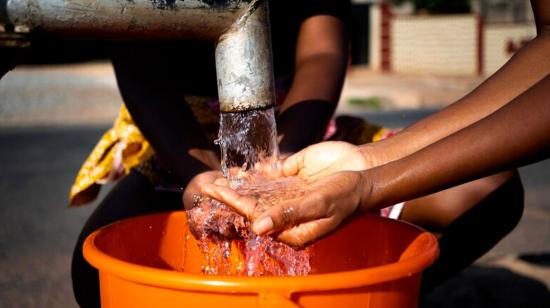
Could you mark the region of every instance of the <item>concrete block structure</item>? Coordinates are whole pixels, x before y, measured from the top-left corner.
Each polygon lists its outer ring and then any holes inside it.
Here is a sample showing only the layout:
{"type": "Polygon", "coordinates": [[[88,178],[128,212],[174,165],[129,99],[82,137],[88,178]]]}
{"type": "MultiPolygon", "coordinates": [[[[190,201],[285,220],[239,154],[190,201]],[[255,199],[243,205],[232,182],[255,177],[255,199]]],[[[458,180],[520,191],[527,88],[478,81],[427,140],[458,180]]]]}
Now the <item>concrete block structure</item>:
{"type": "MultiPolygon", "coordinates": [[[[529,16],[520,20],[495,19],[494,15],[490,21],[485,21],[482,14],[474,9],[473,13],[465,14],[431,15],[426,14],[416,15],[410,11],[397,10],[385,1],[372,1],[370,5],[369,20],[369,65],[372,69],[390,72],[405,73],[420,73],[457,76],[478,75],[490,75],[503,65],[517,50],[536,35],[535,24],[529,16]]],[[[473,4],[473,8],[479,7],[473,4]]]]}

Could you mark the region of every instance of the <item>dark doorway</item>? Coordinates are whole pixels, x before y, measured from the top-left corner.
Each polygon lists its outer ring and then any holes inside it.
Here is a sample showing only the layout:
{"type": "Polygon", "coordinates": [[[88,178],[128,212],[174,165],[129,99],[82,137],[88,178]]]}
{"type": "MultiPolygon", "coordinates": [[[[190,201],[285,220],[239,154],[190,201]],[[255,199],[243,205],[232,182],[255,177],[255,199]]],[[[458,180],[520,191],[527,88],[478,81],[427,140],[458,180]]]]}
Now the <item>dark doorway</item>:
{"type": "Polygon", "coordinates": [[[351,40],[352,48],[351,52],[352,60],[352,64],[357,65],[365,65],[369,63],[369,20],[370,22],[369,12],[370,4],[354,4],[352,7],[351,34],[351,40]]]}

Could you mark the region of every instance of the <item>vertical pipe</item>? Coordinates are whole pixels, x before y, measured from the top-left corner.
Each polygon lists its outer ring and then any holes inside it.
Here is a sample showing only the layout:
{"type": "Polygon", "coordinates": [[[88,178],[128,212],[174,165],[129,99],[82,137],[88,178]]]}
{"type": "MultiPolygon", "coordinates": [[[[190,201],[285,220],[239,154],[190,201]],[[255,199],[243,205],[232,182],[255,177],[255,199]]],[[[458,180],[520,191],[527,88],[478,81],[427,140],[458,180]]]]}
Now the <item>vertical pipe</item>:
{"type": "Polygon", "coordinates": [[[218,91],[221,112],[220,119],[219,142],[221,153],[221,165],[224,176],[230,179],[232,184],[238,183],[243,171],[254,169],[257,163],[261,163],[264,167],[268,165],[275,169],[278,156],[277,134],[273,107],[275,100],[274,79],[272,66],[271,39],[269,26],[267,0],[253,0],[247,10],[219,40],[215,51],[218,91]]]}
{"type": "Polygon", "coordinates": [[[273,106],[275,101],[270,32],[269,26],[267,2],[263,0],[254,0],[250,5],[248,9],[231,27],[226,33],[221,36],[218,42],[215,53],[218,88],[218,94],[220,102],[220,111],[225,112],[236,112],[263,109],[273,106]]]}

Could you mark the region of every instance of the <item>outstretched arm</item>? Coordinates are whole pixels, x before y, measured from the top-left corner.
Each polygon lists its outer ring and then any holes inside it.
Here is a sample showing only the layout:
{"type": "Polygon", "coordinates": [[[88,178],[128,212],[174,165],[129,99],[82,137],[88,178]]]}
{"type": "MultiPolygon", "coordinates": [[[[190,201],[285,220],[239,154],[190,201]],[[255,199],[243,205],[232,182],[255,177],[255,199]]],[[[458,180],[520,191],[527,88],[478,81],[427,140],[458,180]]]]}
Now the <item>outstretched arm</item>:
{"type": "Polygon", "coordinates": [[[404,157],[421,149],[491,114],[525,91],[550,73],[550,0],[533,0],[532,4],[537,24],[538,35],[518,52],[501,68],[473,91],[446,108],[412,125],[391,138],[377,143],[365,145],[362,149],[370,155],[375,165],[380,165],[404,157]]]}
{"type": "Polygon", "coordinates": [[[397,202],[408,200],[491,174],[550,157],[550,95],[550,74],[524,93],[511,102],[485,118],[407,157],[379,167],[363,171],[363,175],[373,184],[362,191],[363,209],[378,208],[397,202]]]}

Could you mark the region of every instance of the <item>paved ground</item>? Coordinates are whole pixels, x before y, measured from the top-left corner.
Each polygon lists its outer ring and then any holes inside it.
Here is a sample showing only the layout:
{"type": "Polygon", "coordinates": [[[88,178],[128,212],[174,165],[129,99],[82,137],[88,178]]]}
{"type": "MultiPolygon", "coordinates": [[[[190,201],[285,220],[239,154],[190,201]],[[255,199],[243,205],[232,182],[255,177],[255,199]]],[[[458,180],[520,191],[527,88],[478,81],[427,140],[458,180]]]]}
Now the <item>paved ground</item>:
{"type": "MultiPolygon", "coordinates": [[[[120,102],[108,67],[92,65],[66,68],[44,69],[25,68],[12,73],[0,81],[0,270],[0,307],[74,307],[69,274],[70,259],[74,242],[82,225],[94,206],[68,209],[66,205],[69,187],[79,166],[112,118],[120,102]],[[89,91],[89,84],[97,86],[94,91],[89,91]]],[[[521,224],[475,266],[469,268],[422,302],[427,307],[550,307],[550,302],[547,287],[550,283],[548,256],[525,258],[532,262],[519,261],[516,256],[522,254],[541,254],[550,252],[550,160],[520,169],[526,188],[526,209],[521,224]],[[532,261],[538,261],[541,265],[534,265],[532,261]]],[[[386,111],[361,113],[372,121],[395,127],[405,125],[433,111],[429,109],[405,111],[387,107],[386,111]]]]}
{"type": "Polygon", "coordinates": [[[69,272],[72,249],[80,228],[94,206],[71,209],[67,208],[67,197],[69,186],[85,156],[101,133],[101,129],[91,128],[45,128],[6,130],[0,130],[0,228],[0,307],[74,307],[69,272]]]}
{"type": "Polygon", "coordinates": [[[86,124],[105,125],[112,122],[119,108],[121,102],[112,68],[108,63],[89,63],[87,64],[38,67],[20,67],[8,73],[0,82],[0,126],[72,125],[86,124]]]}
{"type": "Polygon", "coordinates": [[[343,112],[355,112],[363,110],[367,107],[373,110],[385,110],[408,109],[427,108],[443,106],[458,99],[473,89],[483,81],[483,77],[475,76],[436,76],[428,74],[401,74],[376,72],[360,66],[350,68],[344,85],[339,110],[343,112]]]}

